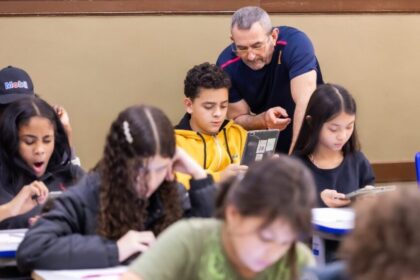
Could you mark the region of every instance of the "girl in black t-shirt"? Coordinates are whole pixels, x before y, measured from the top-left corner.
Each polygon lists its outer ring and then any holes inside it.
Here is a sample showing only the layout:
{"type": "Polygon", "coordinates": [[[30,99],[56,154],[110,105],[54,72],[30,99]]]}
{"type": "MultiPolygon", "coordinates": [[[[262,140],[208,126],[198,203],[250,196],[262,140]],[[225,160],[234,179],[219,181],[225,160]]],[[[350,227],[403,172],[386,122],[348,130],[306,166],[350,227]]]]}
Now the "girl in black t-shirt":
{"type": "Polygon", "coordinates": [[[313,172],[319,194],[319,202],[320,206],[337,207],[342,207],[350,204],[350,200],[346,198],[345,194],[374,183],[374,177],[372,169],[368,161],[360,151],[356,128],[356,103],[350,93],[344,88],[338,85],[326,84],[318,87],[312,95],[309,101],[300,133],[296,142],[294,154],[301,158],[313,172]]]}

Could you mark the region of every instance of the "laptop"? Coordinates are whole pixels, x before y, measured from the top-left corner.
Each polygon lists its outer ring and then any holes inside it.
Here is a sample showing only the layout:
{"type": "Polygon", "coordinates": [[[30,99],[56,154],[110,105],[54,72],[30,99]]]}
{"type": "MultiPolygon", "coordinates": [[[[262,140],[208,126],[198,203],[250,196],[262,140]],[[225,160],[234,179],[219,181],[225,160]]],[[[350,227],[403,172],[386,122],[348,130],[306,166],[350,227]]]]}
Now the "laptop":
{"type": "Polygon", "coordinates": [[[247,137],[245,145],[244,150],[240,164],[243,165],[249,165],[255,161],[259,161],[274,154],[280,132],[280,130],[274,129],[268,130],[255,130],[247,132],[247,137]]]}

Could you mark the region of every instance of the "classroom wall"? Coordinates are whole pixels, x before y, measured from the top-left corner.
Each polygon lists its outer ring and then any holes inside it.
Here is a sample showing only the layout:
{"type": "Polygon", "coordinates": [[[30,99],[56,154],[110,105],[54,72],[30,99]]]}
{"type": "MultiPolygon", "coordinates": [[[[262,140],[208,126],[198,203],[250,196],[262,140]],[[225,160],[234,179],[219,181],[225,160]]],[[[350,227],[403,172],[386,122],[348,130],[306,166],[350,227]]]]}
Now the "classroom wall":
{"type": "MultiPolygon", "coordinates": [[[[193,15],[167,16],[10,17],[0,17],[0,63],[2,67],[11,64],[26,69],[33,78],[37,93],[53,104],[60,104],[67,108],[71,118],[77,152],[86,168],[92,167],[101,156],[105,137],[111,122],[120,110],[134,103],[148,103],[161,107],[175,124],[183,113],[182,101],[183,97],[182,88],[186,71],[194,65],[206,61],[215,61],[219,52],[229,41],[229,16],[203,15],[193,15]]],[[[325,80],[341,84],[348,88],[357,100],[359,110],[357,126],[364,152],[372,162],[390,162],[411,161],[415,152],[420,150],[420,136],[418,109],[420,102],[418,68],[420,64],[420,15],[410,14],[360,14],[356,15],[272,15],[273,23],[294,26],[304,30],[311,38],[315,46],[325,80]]]]}

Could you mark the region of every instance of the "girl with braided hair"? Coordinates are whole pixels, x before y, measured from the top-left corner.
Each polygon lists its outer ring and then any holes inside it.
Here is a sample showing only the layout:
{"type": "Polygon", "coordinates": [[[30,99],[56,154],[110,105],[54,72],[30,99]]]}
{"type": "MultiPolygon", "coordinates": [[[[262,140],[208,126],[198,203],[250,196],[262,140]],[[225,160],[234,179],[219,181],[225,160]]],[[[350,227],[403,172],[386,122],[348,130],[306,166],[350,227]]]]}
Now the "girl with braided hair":
{"type": "Polygon", "coordinates": [[[161,110],[150,106],[134,106],[122,111],[112,125],[106,141],[103,156],[95,168],[75,187],[57,199],[52,210],[40,219],[28,232],[17,253],[18,264],[22,271],[37,269],[68,269],[97,268],[115,266],[148,249],[160,232],[171,224],[185,216],[196,216],[207,217],[212,215],[215,188],[211,177],[191,158],[182,149],[176,149],[174,131],[169,120],[161,110]],[[174,171],[186,173],[192,176],[191,187],[188,191],[174,179],[174,171]]]}

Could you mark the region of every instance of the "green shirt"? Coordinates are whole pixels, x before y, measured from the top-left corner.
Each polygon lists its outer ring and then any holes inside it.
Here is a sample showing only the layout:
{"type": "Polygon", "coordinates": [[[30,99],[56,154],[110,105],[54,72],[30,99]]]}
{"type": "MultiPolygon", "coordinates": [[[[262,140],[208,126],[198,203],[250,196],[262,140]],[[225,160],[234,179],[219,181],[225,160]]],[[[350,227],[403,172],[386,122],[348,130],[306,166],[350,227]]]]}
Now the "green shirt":
{"type": "MultiPolygon", "coordinates": [[[[188,219],[176,223],[161,235],[156,243],[152,248],[132,263],[129,269],[134,273],[138,275],[144,280],[163,280],[172,279],[195,280],[223,280],[227,279],[240,280],[244,279],[237,274],[231,264],[222,246],[221,237],[221,229],[222,221],[215,219],[188,219]]],[[[254,277],[253,280],[272,280],[277,279],[286,280],[290,279],[290,271],[284,258],[282,258],[274,264],[254,277]]],[[[310,251],[305,245],[298,243],[297,247],[298,267],[301,269],[305,267],[314,265],[314,259],[310,251]]]]}

